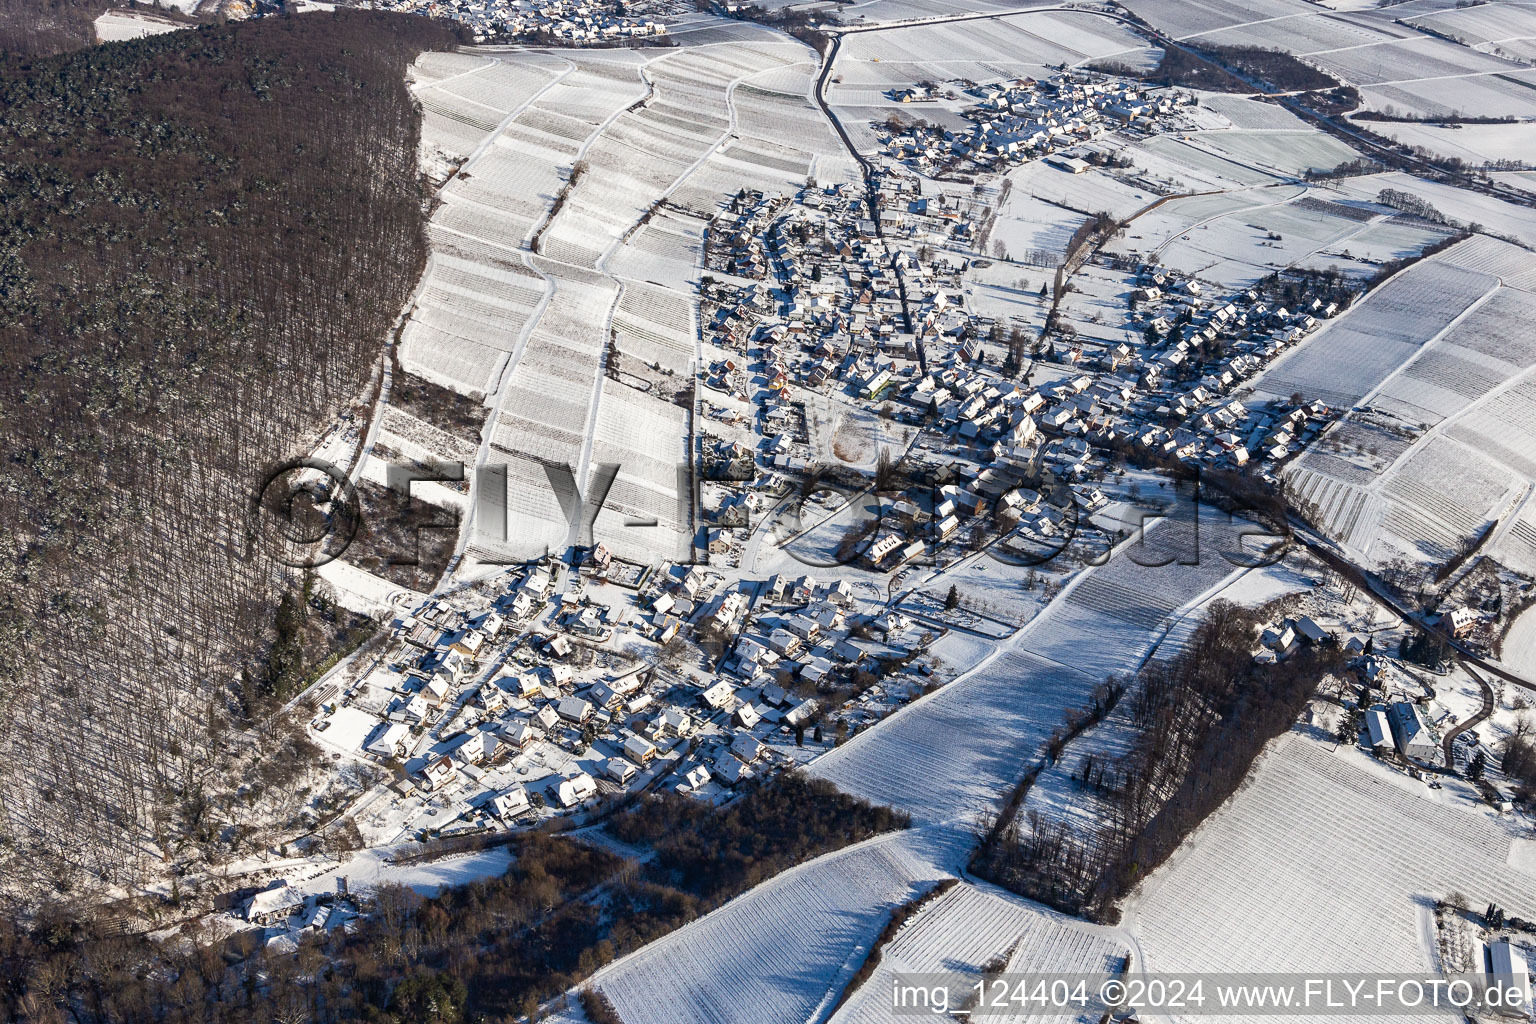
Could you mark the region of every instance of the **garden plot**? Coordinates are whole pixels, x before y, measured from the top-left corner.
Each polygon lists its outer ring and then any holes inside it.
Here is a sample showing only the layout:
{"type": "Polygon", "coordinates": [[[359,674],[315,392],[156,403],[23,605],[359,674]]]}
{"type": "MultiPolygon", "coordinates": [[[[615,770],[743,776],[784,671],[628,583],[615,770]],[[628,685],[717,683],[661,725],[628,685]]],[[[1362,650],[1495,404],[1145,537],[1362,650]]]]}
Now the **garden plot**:
{"type": "Polygon", "coordinates": [[[1528,480],[1536,480],[1536,383],[1528,377],[1515,385],[1492,396],[1458,419],[1445,430],[1448,435],[1499,461],[1510,471],[1528,480]]]}
{"type": "Polygon", "coordinates": [[[423,464],[445,461],[469,463],[475,458],[476,450],[474,443],[449,433],[399,408],[390,406],[385,409],[380,428],[379,441],[399,452],[406,458],[423,464]]]}
{"type": "MultiPolygon", "coordinates": [[[[1379,565],[1398,553],[1436,565],[1450,560],[1465,541],[1479,537],[1510,502],[1512,482],[1508,471],[1476,450],[1445,435],[1431,438],[1385,479],[1379,489],[1386,502],[1379,541],[1364,553],[1379,565]]],[[[1523,491],[1523,483],[1514,486],[1523,491]]]]}
{"type": "MultiPolygon", "coordinates": [[[[1492,557],[1517,572],[1536,577],[1536,504],[1528,498],[1509,522],[1508,526],[1499,532],[1489,549],[1492,557]]],[[[1536,672],[1536,617],[1527,610],[1515,621],[1521,632],[1518,636],[1512,631],[1506,638],[1503,656],[1505,661],[1518,666],[1517,671],[1536,672]]]]}
{"type": "Polygon", "coordinates": [[[1197,41],[1208,44],[1278,49],[1295,54],[1314,54],[1325,51],[1321,56],[1311,58],[1313,63],[1320,63],[1333,54],[1325,52],[1339,48],[1343,53],[1366,52],[1407,37],[1424,38],[1410,30],[1390,24],[1369,25],[1348,16],[1331,15],[1315,10],[1309,16],[1284,18],[1276,21],[1265,21],[1197,34],[1197,41]]]}
{"type": "MultiPolygon", "coordinates": [[[[963,880],[914,916],[882,950],[881,966],[831,1019],[832,1024],[892,1024],[909,1018],[892,1013],[891,989],[897,972],[955,973],[950,1005],[960,1005],[983,968],[995,959],[1015,950],[1005,966],[1008,973],[1116,974],[1128,949],[1098,928],[1051,911],[993,886],[982,887],[963,880]]],[[[1077,1019],[1070,1015],[1055,1017],[1042,1014],[1027,1018],[1037,1024],[1077,1019]]],[[[998,1015],[988,1019],[1012,1020],[998,1015]]]]}
{"type": "Polygon", "coordinates": [[[1025,192],[1043,201],[1078,213],[1081,218],[1105,210],[1121,220],[1128,217],[1155,200],[1157,196],[1122,181],[1098,169],[1092,169],[1082,174],[1073,174],[1037,160],[1025,164],[1010,174],[1014,192],[1025,192]]]}
{"type": "Polygon", "coordinates": [[[1382,264],[1415,255],[1449,235],[1452,230],[1414,218],[1384,215],[1362,225],[1357,232],[1343,236],[1311,256],[1298,262],[1297,266],[1312,269],[1335,268],[1348,275],[1366,277],[1374,275],[1382,264]]]}
{"type": "Polygon", "coordinates": [[[1439,261],[1498,276],[1504,285],[1536,293],[1536,264],[1531,261],[1529,250],[1486,235],[1477,235],[1435,256],[1439,261]]]}
{"type": "MultiPolygon", "coordinates": [[[[842,21],[863,24],[872,24],[956,15],[965,15],[991,11],[1013,11],[1023,7],[1044,5],[1043,0],[1032,0],[1028,3],[1013,3],[1006,0],[862,0],[842,9],[840,16],[842,21]]],[[[779,6],[778,1],[770,6],[779,6]]]]}
{"type": "Polygon", "coordinates": [[[1371,45],[1325,49],[1310,55],[1309,60],[1322,66],[1346,82],[1360,86],[1394,83],[1407,79],[1415,83],[1430,79],[1448,80],[1453,86],[1465,76],[1480,76],[1520,70],[1521,66],[1438,38],[1416,35],[1411,38],[1371,45]]]}
{"type": "Polygon", "coordinates": [[[460,52],[437,52],[429,51],[421,54],[411,67],[407,69],[407,84],[418,87],[429,86],[446,78],[486,69],[495,63],[494,59],[485,55],[460,52]]]}
{"type": "Polygon", "coordinates": [[[1422,784],[1380,768],[1368,759],[1292,733],[1271,744],[1240,791],[1200,827],[1134,897],[1127,925],[1139,939],[1149,971],[1253,971],[1258,964],[1267,972],[1333,971],[1420,972],[1438,969],[1427,935],[1431,901],[1461,890],[1476,906],[1492,899],[1511,914],[1529,918],[1536,910],[1536,875],[1507,864],[1512,837],[1495,818],[1433,801],[1422,784]]]}
{"type": "Polygon", "coordinates": [[[1082,223],[1083,215],[1074,210],[1069,210],[1033,195],[1026,188],[1018,187],[1010,190],[993,223],[990,239],[994,245],[1002,245],[1004,258],[1037,260],[1041,254],[1048,254],[1059,260],[1064,258],[1067,245],[1073,233],[1082,223]]]}
{"type": "Polygon", "coordinates": [[[1156,253],[1195,226],[1275,201],[1284,202],[1298,194],[1294,187],[1278,186],[1271,189],[1171,198],[1146,211],[1136,218],[1125,234],[1110,241],[1105,247],[1109,252],[1148,249],[1156,253]]]}
{"type": "MultiPolygon", "coordinates": [[[[839,53],[837,69],[847,81],[891,87],[925,79],[944,81],[962,77],[984,82],[1027,73],[1021,66],[1073,64],[1113,55],[1132,64],[1155,64],[1145,40],[1127,28],[1104,18],[1069,11],[1027,12],[1008,17],[893,29],[877,33],[858,33],[847,36],[839,53]]],[[[856,6],[844,12],[845,18],[857,10],[856,6]]]]}
{"type": "MultiPolygon", "coordinates": [[[[993,317],[1008,326],[1016,322],[1023,326],[1039,322],[1049,308],[1050,300],[1039,295],[1039,288],[1050,283],[1052,271],[1030,263],[1012,263],[993,261],[989,267],[979,267],[973,261],[965,273],[967,305],[979,314],[993,317]]],[[[1028,259],[1028,251],[1015,249],[1004,244],[1013,259],[1028,259]]]]}
{"type": "Polygon", "coordinates": [[[435,83],[418,88],[424,105],[446,104],[481,121],[472,149],[477,155],[439,193],[440,204],[428,228],[432,254],[416,305],[402,335],[401,359],[406,368],[442,385],[473,396],[490,394],[545,296],[546,282],[523,262],[526,243],[559,187],[562,167],[571,164],[580,145],[572,136],[590,133],[608,114],[642,95],[645,88],[632,68],[629,81],[581,71],[539,55],[521,55],[455,74],[443,74],[451,65],[432,64],[427,73],[437,75],[435,83]],[[505,123],[504,129],[486,146],[490,128],[505,123]]]}
{"type": "Polygon", "coordinates": [[[421,149],[424,162],[447,161],[454,164],[470,156],[510,113],[526,102],[556,78],[566,66],[554,58],[535,54],[520,55],[513,61],[458,55],[428,54],[417,64],[415,93],[423,108],[421,149]]]}
{"type": "Polygon", "coordinates": [[[1399,274],[1275,362],[1253,382],[1257,393],[1283,399],[1300,392],[1308,400],[1320,400],[1336,408],[1348,408],[1379,386],[1384,379],[1497,285],[1493,277],[1431,259],[1417,264],[1399,274]]]}
{"type": "Polygon", "coordinates": [[[1073,290],[1062,297],[1061,312],[1069,317],[1078,334],[1077,343],[1110,347],[1126,342],[1135,345],[1140,339],[1140,332],[1135,324],[1126,322],[1125,315],[1128,301],[1136,285],[1134,275],[1094,264],[1088,264],[1072,278],[1073,290]]]}
{"type": "Polygon", "coordinates": [[[588,983],[611,999],[623,1019],[651,1024],[801,1024],[825,1013],[857,966],[860,953],[885,925],[890,911],[950,876],[955,851],[936,846],[929,835],[901,832],[877,838],[790,869],[713,912],[597,972],[588,983]]]}
{"type": "Polygon", "coordinates": [[[680,291],[690,291],[698,279],[700,258],[703,243],[704,221],[662,209],[613,254],[606,266],[616,277],[639,278],[680,291]]]}
{"type": "MultiPolygon", "coordinates": [[[[1536,313],[1536,295],[1519,289],[1498,288],[1467,311],[1443,334],[1388,377],[1371,398],[1371,407],[1409,427],[1420,438],[1409,448],[1410,436],[1348,419],[1285,471],[1295,495],[1313,505],[1318,526],[1366,559],[1379,564],[1404,556],[1414,561],[1443,562],[1495,522],[1503,522],[1536,476],[1536,418],[1536,386],[1530,375],[1536,364],[1536,344],[1527,327],[1536,313]]],[[[1459,272],[1491,277],[1490,272],[1519,261],[1519,249],[1489,239],[1473,239],[1426,261],[1420,266],[1469,264],[1482,270],[1457,266],[1459,272]]],[[[1518,522],[1501,528],[1498,535],[1519,556],[1523,530],[1518,522]]]]}
{"type": "Polygon", "coordinates": [[[566,466],[579,474],[598,384],[605,332],[592,330],[592,325],[606,323],[619,289],[603,279],[580,279],[568,273],[560,279],[538,324],[504,385],[504,394],[494,428],[492,462],[507,464],[506,541],[497,546],[494,537],[477,537],[478,541],[507,556],[521,559],[542,554],[546,545],[557,549],[564,546],[570,526],[542,466],[566,466]]]}
{"type": "Polygon", "coordinates": [[[1298,464],[1285,473],[1288,491],[1311,506],[1310,518],[1320,530],[1355,552],[1361,551],[1372,542],[1379,521],[1380,503],[1364,486],[1346,482],[1333,475],[1298,464]]]}
{"type": "Polygon", "coordinates": [[[958,830],[968,830],[979,814],[994,808],[1009,786],[1038,758],[1040,746],[1060,723],[1064,712],[1085,700],[1100,676],[1052,662],[1030,653],[1015,650],[999,654],[972,673],[905,708],[815,761],[809,770],[854,796],[910,812],[918,822],[947,824],[958,830]]]}
{"type": "Polygon", "coordinates": [[[1372,403],[1406,421],[1428,428],[1466,409],[1500,384],[1536,364],[1536,338],[1529,326],[1536,321],[1536,294],[1502,287],[1454,326],[1440,341],[1388,382],[1372,403]]]}
{"type": "MultiPolygon", "coordinates": [[[[1195,197],[1170,203],[1133,223],[1131,231],[1156,244],[1151,247],[1162,264],[1232,289],[1247,286],[1276,270],[1298,265],[1349,265],[1340,254],[1357,246],[1357,240],[1372,230],[1372,213],[1312,199],[1304,188],[1284,186],[1240,196],[1195,197]]],[[[1122,247],[1135,245],[1134,235],[1118,242],[1122,247]]],[[[1402,255],[1422,250],[1422,244],[1403,250],[1402,255]]],[[[1420,236],[1431,239],[1441,237],[1437,231],[1420,236]]]]}
{"type": "Polygon", "coordinates": [[[631,357],[647,365],[657,365],[679,373],[686,373],[692,365],[695,354],[693,305],[684,294],[645,285],[627,284],[612,321],[616,347],[623,357],[631,357]]]}
{"type": "Polygon", "coordinates": [[[1308,128],[1305,122],[1280,105],[1243,96],[1230,94],[1198,92],[1200,106],[1217,112],[1235,128],[1259,130],[1303,130],[1308,128]]]}

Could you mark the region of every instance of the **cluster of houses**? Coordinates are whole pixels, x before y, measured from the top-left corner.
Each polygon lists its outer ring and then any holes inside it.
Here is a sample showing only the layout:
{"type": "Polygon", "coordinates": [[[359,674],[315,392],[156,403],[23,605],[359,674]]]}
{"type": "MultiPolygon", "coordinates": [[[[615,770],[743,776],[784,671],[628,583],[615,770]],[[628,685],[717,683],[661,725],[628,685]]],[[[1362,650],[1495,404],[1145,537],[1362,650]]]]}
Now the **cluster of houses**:
{"type": "Polygon", "coordinates": [[[609,0],[372,0],[361,5],[377,9],[404,12],[457,21],[469,28],[477,42],[507,38],[557,42],[564,45],[617,45],[629,40],[653,40],[666,34],[666,26],[659,22],[622,13],[625,5],[609,0]]]}
{"type": "Polygon", "coordinates": [[[579,812],[597,798],[639,787],[665,786],[708,796],[794,760],[786,748],[805,743],[805,730],[822,722],[848,690],[838,688],[856,677],[867,690],[881,661],[905,662],[926,640],[903,615],[860,615],[849,583],[836,579],[731,580],[700,565],[663,565],[625,585],[619,564],[599,543],[574,570],[540,562],[511,571],[493,598],[481,591],[450,600],[430,599],[397,622],[384,662],[340,695],[328,695],[313,726],[319,738],[334,744],[354,736],[352,752],[391,769],[396,804],[416,808],[413,820],[400,822],[401,835],[449,835],[529,824],[551,814],[579,812]],[[657,645],[650,657],[621,656],[640,639],[657,645]]]}
{"type": "MultiPolygon", "coordinates": [[[[1004,457],[1023,464],[1060,456],[1084,466],[1088,449],[1134,446],[1163,458],[1238,469],[1254,466],[1270,472],[1320,431],[1333,412],[1321,403],[1252,407],[1233,396],[1242,384],[1340,310],[1336,302],[1314,297],[1293,308],[1271,305],[1253,290],[1225,298],[1208,297],[1201,281],[1151,265],[1135,273],[1124,342],[1089,346],[1066,339],[1068,351],[1034,363],[1020,381],[1020,329],[1013,330],[1006,361],[997,349],[1007,334],[996,322],[965,307],[964,263],[936,248],[971,231],[969,201],[946,193],[924,198],[917,175],[878,174],[872,201],[851,186],[807,187],[764,224],[764,203],[743,192],[739,217],[757,210],[759,234],[736,230],[721,258],[766,259],[767,277],[749,287],[710,281],[705,286],[705,339],[733,354],[710,365],[706,385],[755,404],[762,472],[791,476],[816,456],[789,428],[808,391],[873,405],[886,414],[949,434],[958,454],[983,465],[1004,457]],[[748,394],[757,374],[767,385],[760,394],[748,394]]],[[[1095,85],[1091,95],[1106,102],[1125,93],[1095,85]]]]}
{"type": "Polygon", "coordinates": [[[941,86],[928,82],[892,91],[891,98],[903,104],[935,103],[956,95],[974,101],[964,110],[965,128],[944,127],[919,118],[909,123],[896,119],[888,122],[884,142],[886,156],[937,178],[958,171],[996,171],[1035,159],[1045,159],[1069,173],[1083,173],[1091,164],[1073,149],[1111,130],[1134,126],[1150,127],[1194,102],[1194,97],[1165,90],[1148,92],[1128,80],[1076,70],[1042,79],[1025,78],[984,85],[961,81],[941,86]]]}

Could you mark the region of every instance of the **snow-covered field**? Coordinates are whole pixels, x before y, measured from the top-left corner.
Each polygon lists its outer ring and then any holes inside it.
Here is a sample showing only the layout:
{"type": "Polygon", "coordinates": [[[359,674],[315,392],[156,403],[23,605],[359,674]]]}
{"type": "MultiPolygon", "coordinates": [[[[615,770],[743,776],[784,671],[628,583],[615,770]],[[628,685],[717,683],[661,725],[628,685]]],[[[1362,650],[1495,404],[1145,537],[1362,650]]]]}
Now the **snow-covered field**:
{"type": "Polygon", "coordinates": [[[1185,506],[1149,529],[1144,542],[1128,541],[1104,567],[1085,571],[1059,599],[969,674],[912,704],[817,760],[811,771],[855,796],[908,811],[916,821],[965,829],[1038,759],[1039,746],[1062,721],[1066,710],[1085,704],[1093,688],[1108,676],[1134,670],[1175,612],[1238,570],[1221,553],[1231,546],[1234,526],[1208,508],[1202,517],[1200,542],[1194,539],[1192,515],[1185,506]]]}
{"type": "MultiPolygon", "coordinates": [[[[907,1018],[893,1012],[892,986],[896,972],[958,975],[950,991],[951,1005],[960,1005],[968,993],[964,976],[976,976],[991,962],[1010,953],[1005,970],[1009,973],[1107,974],[1117,972],[1128,949],[1104,930],[1058,914],[995,887],[963,881],[925,907],[905,925],[883,951],[881,966],[831,1019],[832,1024],[893,1024],[907,1018]]],[[[1078,1019],[1070,1015],[1053,1016],[1041,1014],[1027,1018],[1037,1024],[1078,1019]]]]}
{"type": "MultiPolygon", "coordinates": [[[[1121,700],[1106,718],[1083,732],[1070,746],[1065,757],[1038,774],[1025,799],[1024,812],[1038,811],[1052,821],[1064,821],[1081,834],[1090,834],[1102,826],[1110,813],[1103,798],[1074,778],[1088,758],[1101,764],[1129,753],[1137,733],[1131,721],[1130,698],[1121,700]]],[[[1156,663],[1168,662],[1182,653],[1212,601],[1225,600],[1253,608],[1283,596],[1311,589],[1313,578],[1300,559],[1290,557],[1279,564],[1242,571],[1196,606],[1183,610],[1154,648],[1149,661],[1156,663]]]]}
{"type": "Polygon", "coordinates": [[[957,848],[938,844],[929,832],[900,832],[876,838],[788,870],[715,911],[599,971],[588,983],[610,997],[624,1020],[660,1024],[800,1024],[825,1015],[893,909],[950,876],[956,865],[957,848]]]}
{"type": "Polygon", "coordinates": [[[1416,31],[1412,24],[1397,24],[1394,19],[1424,16],[1429,25],[1447,15],[1418,4],[1411,7],[1334,4],[1335,10],[1297,0],[1268,0],[1242,5],[1225,0],[1131,0],[1126,6],[1155,26],[1176,37],[1211,44],[1279,49],[1299,56],[1350,84],[1359,86],[1365,108],[1436,117],[1464,114],[1525,117],[1529,112],[1529,90],[1536,73],[1528,64],[1532,45],[1516,26],[1525,19],[1500,14],[1480,25],[1469,22],[1459,35],[1454,23],[1436,29],[1465,40],[1469,46],[1416,31]],[[1498,30],[1500,22],[1516,29],[1501,36],[1502,43],[1480,42],[1479,35],[1498,30]]]}
{"type": "Polygon", "coordinates": [[[1371,122],[1367,126],[1373,131],[1407,145],[1422,147],[1439,156],[1456,158],[1475,165],[1502,160],[1520,161],[1528,164],[1536,161],[1536,123],[1496,124],[1466,124],[1446,125],[1405,122],[1371,122]]]}
{"type": "Polygon", "coordinates": [[[94,23],[97,40],[103,43],[135,39],[178,30],[190,26],[149,14],[126,10],[110,10],[99,16],[94,23]]]}
{"type": "Polygon", "coordinates": [[[814,175],[821,181],[850,180],[857,170],[810,98],[815,65],[808,47],[747,23],[729,23],[682,35],[683,47],[656,51],[588,51],[557,56],[499,51],[423,56],[412,75],[425,111],[423,167],[449,178],[429,228],[433,256],[400,345],[404,367],[436,383],[485,400],[489,413],[487,441],[477,461],[506,469],[505,517],[498,476],[476,473],[474,508],[495,508],[497,522],[473,522],[466,570],[485,557],[523,559],[567,544],[571,525],[543,467],[568,465],[584,494],[595,466],[619,465],[601,537],[617,554],[649,561],[686,557],[691,541],[691,511],[675,470],[688,459],[686,414],[665,395],[637,388],[635,379],[604,374],[610,336],[623,370],[689,374],[695,361],[697,279],[704,222],[743,185],[786,193],[814,175]]]}
{"type": "MultiPolygon", "coordinates": [[[[1405,320],[1393,339],[1372,344],[1383,361],[1362,371],[1350,389],[1333,393],[1375,411],[1353,416],[1285,472],[1296,494],[1317,506],[1320,525],[1361,557],[1378,564],[1400,557],[1438,563],[1497,521],[1492,547],[1522,566],[1531,563],[1525,549],[1531,529],[1509,519],[1536,480],[1536,430],[1527,426],[1536,414],[1536,346],[1527,327],[1536,313],[1536,293],[1499,282],[1527,283],[1531,271],[1523,249],[1478,236],[1408,270],[1304,345],[1293,362],[1315,369],[1338,343],[1329,337],[1366,313],[1378,330],[1406,311],[1405,296],[1422,294],[1423,280],[1409,290],[1398,285],[1424,270],[1432,283],[1449,270],[1460,290],[1428,293],[1444,307],[1417,325],[1405,320]],[[1358,417],[1390,416],[1391,430],[1376,428],[1358,417]],[[1393,351],[1405,360],[1395,368],[1384,360],[1393,351]],[[1486,284],[1489,289],[1469,303],[1465,300],[1486,284]],[[1410,341],[1428,339],[1416,349],[1410,341]]],[[[1260,379],[1261,390],[1271,391],[1285,382],[1311,394],[1284,359],[1260,379]]],[[[1344,334],[1346,344],[1356,345],[1356,335],[1344,334]]]]}
{"type": "Polygon", "coordinates": [[[1283,399],[1298,391],[1308,400],[1320,400],[1336,408],[1349,408],[1380,385],[1384,379],[1497,286],[1495,277],[1432,259],[1418,263],[1392,279],[1276,361],[1252,383],[1258,393],[1283,399]]]}
{"type": "Polygon", "coordinates": [[[1149,971],[1330,971],[1417,972],[1437,969],[1428,920],[1431,902],[1459,889],[1475,907],[1492,900],[1523,918],[1536,913],[1536,873],[1510,865],[1513,836],[1490,812],[1473,812],[1441,802],[1421,783],[1381,768],[1363,753],[1340,751],[1303,733],[1290,733],[1271,744],[1242,790],[1195,832],[1135,898],[1126,925],[1140,938],[1149,971]]]}
{"type": "Polygon", "coordinates": [[[1162,264],[1227,288],[1241,288],[1285,267],[1334,268],[1351,277],[1373,274],[1378,264],[1415,254],[1446,235],[1448,230],[1418,222],[1406,223],[1385,208],[1358,202],[1342,202],[1328,189],[1285,184],[1222,194],[1174,199],[1141,216],[1108,249],[1118,252],[1155,253],[1162,264]]]}

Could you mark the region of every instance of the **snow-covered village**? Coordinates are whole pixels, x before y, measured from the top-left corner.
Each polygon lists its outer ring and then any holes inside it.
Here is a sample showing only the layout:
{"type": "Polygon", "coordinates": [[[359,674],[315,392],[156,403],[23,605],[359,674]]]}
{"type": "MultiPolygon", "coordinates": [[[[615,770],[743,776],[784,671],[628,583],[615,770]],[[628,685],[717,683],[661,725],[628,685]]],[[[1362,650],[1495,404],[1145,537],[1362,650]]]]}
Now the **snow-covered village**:
{"type": "MultiPolygon", "coordinates": [[[[379,339],[293,418],[235,517],[198,542],[251,568],[223,623],[248,632],[254,655],[155,604],[156,667],[196,654],[205,688],[157,701],[169,711],[227,707],[154,748],[182,767],[154,788],[161,810],[117,797],[97,817],[147,822],[111,856],[64,845],[52,874],[10,881],[120,908],[120,930],[181,958],[165,976],[203,977],[198,950],[221,950],[220,981],[254,1021],[302,1003],[310,1020],[833,1024],[986,1014],[989,984],[1024,978],[1395,977],[1466,980],[1475,1003],[1401,1016],[1529,1020],[1536,927],[1536,176],[1535,19],[1516,3],[1123,0],[1029,8],[916,0],[777,6],[553,0],[376,0],[265,9],[116,9],[91,21],[106,55],[186,36],[360,24],[447,33],[399,64],[401,162],[395,290],[367,298],[379,339]]],[[[989,1008],[1015,1019],[1129,1023],[1191,1017],[1144,995],[1128,1000],[989,1008]]],[[[51,780],[15,800],[61,836],[74,826],[51,780]]],[[[23,864],[53,840],[19,817],[0,866],[23,864]]],[[[63,620],[81,614],[58,577],[33,606],[63,620]]],[[[253,103],[277,88],[247,54],[253,103]]],[[[18,765],[47,755],[17,729],[18,765]]],[[[336,250],[376,260],[381,241],[336,250]]]]}

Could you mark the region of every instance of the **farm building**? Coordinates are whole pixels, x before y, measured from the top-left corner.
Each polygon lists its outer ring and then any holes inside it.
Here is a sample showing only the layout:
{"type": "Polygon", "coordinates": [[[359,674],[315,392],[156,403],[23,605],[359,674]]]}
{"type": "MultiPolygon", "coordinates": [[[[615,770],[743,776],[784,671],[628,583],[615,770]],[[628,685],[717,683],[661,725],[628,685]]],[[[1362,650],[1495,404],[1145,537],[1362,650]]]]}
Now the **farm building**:
{"type": "Polygon", "coordinates": [[[1502,939],[1487,945],[1486,971],[1499,981],[1514,998],[1506,1000],[1500,1012],[1504,1015],[1528,1020],[1531,1008],[1528,968],[1524,954],[1508,939],[1502,939]]]}
{"type": "Polygon", "coordinates": [[[1387,716],[1382,708],[1374,707],[1367,710],[1365,714],[1365,725],[1370,747],[1375,751],[1379,751],[1392,744],[1391,731],[1387,716]]]}

